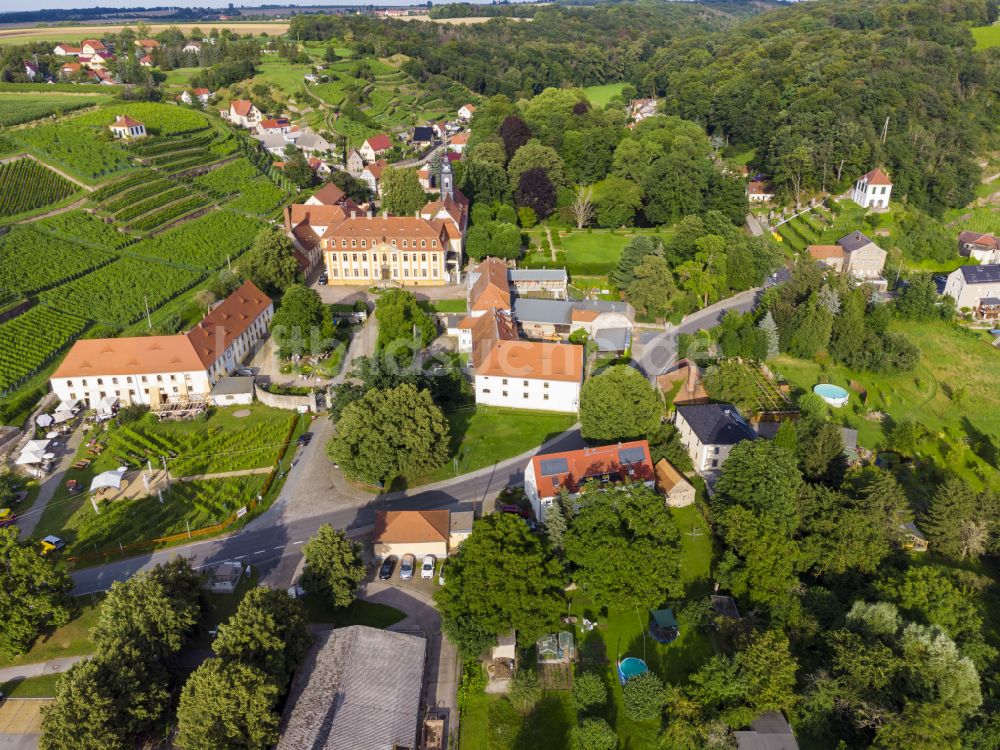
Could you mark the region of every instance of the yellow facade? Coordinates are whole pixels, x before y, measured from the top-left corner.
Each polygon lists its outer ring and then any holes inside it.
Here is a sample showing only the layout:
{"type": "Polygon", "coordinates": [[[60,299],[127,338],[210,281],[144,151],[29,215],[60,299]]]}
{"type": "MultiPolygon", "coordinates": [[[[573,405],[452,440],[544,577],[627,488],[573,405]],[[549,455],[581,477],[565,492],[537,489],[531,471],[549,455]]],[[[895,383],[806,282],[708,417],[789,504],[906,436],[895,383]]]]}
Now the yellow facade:
{"type": "Polygon", "coordinates": [[[395,246],[385,243],[374,243],[368,247],[363,246],[364,240],[348,240],[346,247],[336,240],[323,241],[325,263],[329,285],[369,285],[383,281],[394,281],[404,285],[425,286],[444,285],[448,283],[448,274],[445,267],[446,249],[436,240],[413,240],[407,243],[407,247],[395,246]]]}

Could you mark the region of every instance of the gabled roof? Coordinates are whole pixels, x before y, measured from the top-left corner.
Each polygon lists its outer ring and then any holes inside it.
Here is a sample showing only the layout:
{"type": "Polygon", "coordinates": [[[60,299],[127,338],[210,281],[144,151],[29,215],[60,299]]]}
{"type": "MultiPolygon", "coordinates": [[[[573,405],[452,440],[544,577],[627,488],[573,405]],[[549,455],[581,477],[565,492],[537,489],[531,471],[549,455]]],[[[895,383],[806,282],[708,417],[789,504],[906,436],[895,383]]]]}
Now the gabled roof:
{"type": "Polygon", "coordinates": [[[844,258],[844,248],[839,245],[808,245],[807,250],[811,257],[817,260],[824,260],[834,258],[844,258]]]}
{"type": "Polygon", "coordinates": [[[429,202],[425,205],[421,211],[421,215],[427,218],[433,218],[438,216],[443,210],[459,227],[463,227],[465,223],[465,218],[468,208],[468,199],[459,190],[455,189],[455,197],[446,194],[443,199],[429,202]]]}
{"type": "Polygon", "coordinates": [[[533,456],[531,464],[539,494],[542,498],[554,497],[563,487],[572,493],[576,493],[587,479],[600,478],[615,482],[634,481],[645,482],[654,480],[654,470],[647,441],[641,440],[570,451],[533,456]]]}
{"type": "Polygon", "coordinates": [[[685,476],[680,472],[669,462],[665,458],[657,462],[655,466],[656,485],[659,490],[665,494],[667,494],[680,484],[690,485],[685,476]]]}
{"type": "Polygon", "coordinates": [[[1000,265],[996,264],[986,264],[988,265],[968,266],[960,266],[960,270],[967,284],[972,284],[993,283],[1000,282],[1000,265]]]}
{"type": "Polygon", "coordinates": [[[1000,240],[993,235],[969,231],[962,231],[958,237],[958,242],[965,244],[970,244],[985,248],[994,249],[1000,248],[1000,240]]]}
{"type": "Polygon", "coordinates": [[[140,126],[144,124],[126,115],[119,115],[111,127],[118,128],[126,128],[140,126]]]}
{"type": "Polygon", "coordinates": [[[130,375],[154,373],[195,372],[206,369],[186,335],[176,335],[77,340],[60,365],[53,374],[52,378],[65,378],[110,375],[130,375]]]}
{"type": "Polygon", "coordinates": [[[476,106],[473,104],[465,104],[464,106],[459,109],[463,108],[470,112],[474,113],[476,110],[476,106]]]}
{"type": "Polygon", "coordinates": [[[231,102],[231,110],[239,116],[244,117],[249,114],[254,105],[251,100],[246,100],[238,99],[231,102]]]}
{"type": "Polygon", "coordinates": [[[734,405],[726,403],[711,403],[707,404],[692,404],[677,406],[676,411],[687,423],[703,445],[734,445],[744,440],[754,440],[757,436],[753,429],[748,425],[734,405]]]}
{"type": "Polygon", "coordinates": [[[321,205],[334,206],[340,204],[346,197],[345,192],[334,183],[330,182],[324,185],[313,194],[312,200],[318,201],[321,205]]]}
{"type": "Polygon", "coordinates": [[[420,543],[448,541],[450,529],[449,510],[421,510],[416,511],[377,511],[372,537],[373,543],[420,543]]]}
{"type": "Polygon", "coordinates": [[[144,48],[155,48],[160,46],[160,44],[157,40],[149,39],[141,39],[139,40],[135,40],[135,45],[144,48]]]}
{"type": "Polygon", "coordinates": [[[378,152],[390,149],[392,146],[392,142],[388,135],[384,134],[379,134],[370,138],[366,139],[365,143],[367,143],[373,151],[378,152]]]}
{"type": "Polygon", "coordinates": [[[434,136],[433,129],[427,126],[416,126],[413,130],[412,140],[415,142],[429,142],[433,140],[434,136]]]}
{"type": "Polygon", "coordinates": [[[507,266],[502,260],[495,258],[487,258],[478,265],[474,272],[478,274],[471,291],[471,311],[489,310],[493,308],[506,309],[511,309],[511,299],[507,273],[507,266]]]}
{"type": "Polygon", "coordinates": [[[187,335],[205,368],[214,364],[233,341],[246,331],[261,314],[272,304],[272,300],[248,280],[208,314],[187,335]]]}
{"type": "Polygon", "coordinates": [[[489,350],[476,370],[476,376],[493,376],[566,382],[581,382],[583,373],[583,347],[571,344],[546,343],[516,340],[502,340],[495,343],[489,350]]]}
{"type": "Polygon", "coordinates": [[[775,193],[771,184],[763,181],[749,181],[747,190],[749,195],[759,195],[772,194],[775,193]]]}
{"type": "Polygon", "coordinates": [[[454,145],[463,145],[467,144],[469,136],[468,131],[463,131],[452,136],[449,140],[449,144],[454,145]]]}
{"type": "Polygon", "coordinates": [[[81,48],[88,45],[96,51],[101,50],[106,50],[107,48],[103,42],[99,40],[93,39],[86,39],[81,42],[81,48]]]}
{"type": "Polygon", "coordinates": [[[517,340],[518,337],[515,324],[510,315],[496,309],[492,309],[484,314],[477,317],[464,318],[459,328],[471,328],[471,337],[473,342],[472,361],[474,367],[478,367],[486,357],[495,343],[501,340],[517,340]],[[465,324],[467,319],[472,324],[465,324]]]}
{"type": "Polygon", "coordinates": [[[876,244],[860,231],[855,231],[841,238],[836,242],[848,253],[852,253],[870,244],[876,244]]]}
{"type": "Polygon", "coordinates": [[[191,90],[192,94],[196,96],[207,96],[211,95],[211,91],[207,88],[195,88],[191,90]]]}
{"type": "Polygon", "coordinates": [[[875,168],[864,175],[861,179],[867,181],[869,185],[880,185],[891,186],[892,183],[888,176],[880,168],[875,168]]]}
{"type": "Polygon", "coordinates": [[[293,231],[297,228],[310,227],[317,237],[325,236],[329,228],[338,225],[351,215],[351,211],[358,211],[357,207],[349,200],[336,205],[314,204],[291,204],[285,208],[286,230],[293,231]]]}
{"type": "Polygon", "coordinates": [[[363,171],[369,172],[375,180],[379,180],[381,177],[383,172],[388,166],[388,162],[384,160],[379,160],[370,164],[366,165],[363,171]]]}
{"type": "MultiPolygon", "coordinates": [[[[365,239],[372,242],[380,241],[388,243],[392,240],[405,239],[426,239],[441,240],[445,223],[440,221],[430,221],[412,216],[392,216],[380,215],[374,216],[358,215],[354,218],[347,218],[330,227],[325,237],[365,239]]],[[[438,251],[445,249],[442,244],[435,247],[428,247],[427,250],[438,251]]]]}

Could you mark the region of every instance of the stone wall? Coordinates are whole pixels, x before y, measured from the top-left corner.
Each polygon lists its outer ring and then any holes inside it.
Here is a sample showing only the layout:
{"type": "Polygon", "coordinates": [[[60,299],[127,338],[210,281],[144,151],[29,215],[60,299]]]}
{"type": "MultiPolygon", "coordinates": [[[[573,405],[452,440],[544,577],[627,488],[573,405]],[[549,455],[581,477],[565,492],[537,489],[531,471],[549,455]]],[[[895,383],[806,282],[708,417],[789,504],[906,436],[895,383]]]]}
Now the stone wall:
{"type": "Polygon", "coordinates": [[[260,385],[254,384],[255,395],[258,401],[263,404],[270,407],[292,410],[299,410],[303,408],[314,413],[318,413],[318,407],[315,390],[308,395],[282,395],[271,393],[265,390],[260,385]]]}

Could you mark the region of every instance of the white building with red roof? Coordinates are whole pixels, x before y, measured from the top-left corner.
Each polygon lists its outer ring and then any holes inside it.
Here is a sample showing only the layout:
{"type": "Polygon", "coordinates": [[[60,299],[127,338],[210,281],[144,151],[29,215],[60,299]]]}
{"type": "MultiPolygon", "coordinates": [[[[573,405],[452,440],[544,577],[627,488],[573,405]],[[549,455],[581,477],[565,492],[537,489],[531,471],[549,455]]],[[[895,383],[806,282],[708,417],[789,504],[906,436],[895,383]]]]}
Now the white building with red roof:
{"type": "Polygon", "coordinates": [[[244,128],[253,129],[262,118],[262,113],[250,100],[236,99],[231,102],[229,110],[224,111],[224,117],[234,124],[244,128]]]}
{"type": "Polygon", "coordinates": [[[115,120],[109,127],[114,137],[124,139],[133,139],[147,137],[146,129],[144,124],[124,114],[117,116],[115,120]]]}
{"type": "Polygon", "coordinates": [[[52,390],[62,401],[80,401],[90,408],[114,398],[123,404],[140,403],[155,407],[165,404],[206,400],[213,386],[222,378],[231,374],[252,351],[254,344],[265,336],[273,313],[273,301],[248,280],[216,307],[194,328],[186,334],[79,340],[73,345],[50,379],[52,390]]]}
{"type": "Polygon", "coordinates": [[[576,498],[591,486],[597,489],[610,483],[639,483],[652,489],[655,482],[655,472],[647,441],[641,440],[589,448],[534,456],[527,465],[524,475],[525,493],[531,503],[537,519],[544,522],[547,509],[551,507],[554,500],[563,490],[572,498],[576,498]]]}
{"type": "Polygon", "coordinates": [[[457,110],[458,118],[464,121],[468,121],[471,120],[475,113],[477,107],[473,104],[469,103],[464,105],[457,110]]]}
{"type": "Polygon", "coordinates": [[[284,117],[279,117],[275,118],[265,118],[260,120],[254,129],[255,134],[263,136],[264,135],[287,134],[292,130],[292,125],[289,119],[284,117]]]}
{"type": "Polygon", "coordinates": [[[85,39],[81,44],[80,54],[86,56],[92,56],[99,53],[103,54],[111,52],[102,41],[94,39],[85,39]]]}
{"type": "Polygon", "coordinates": [[[389,136],[383,133],[366,139],[358,150],[359,153],[365,162],[375,162],[382,155],[391,150],[393,144],[389,136]]]}
{"type": "Polygon", "coordinates": [[[958,249],[960,255],[977,261],[982,265],[1000,264],[1000,239],[991,234],[968,231],[962,231],[958,237],[958,249]]]}
{"type": "Polygon", "coordinates": [[[178,98],[185,104],[192,104],[196,101],[203,105],[208,103],[215,94],[207,88],[194,88],[189,90],[185,90],[178,98]]]}
{"type": "Polygon", "coordinates": [[[81,53],[81,47],[76,45],[64,44],[60,43],[55,46],[52,53],[59,56],[79,56],[81,53]]]}
{"type": "Polygon", "coordinates": [[[880,168],[875,168],[857,180],[854,185],[852,192],[852,200],[862,208],[871,209],[888,209],[892,188],[892,183],[888,176],[880,168]]]}

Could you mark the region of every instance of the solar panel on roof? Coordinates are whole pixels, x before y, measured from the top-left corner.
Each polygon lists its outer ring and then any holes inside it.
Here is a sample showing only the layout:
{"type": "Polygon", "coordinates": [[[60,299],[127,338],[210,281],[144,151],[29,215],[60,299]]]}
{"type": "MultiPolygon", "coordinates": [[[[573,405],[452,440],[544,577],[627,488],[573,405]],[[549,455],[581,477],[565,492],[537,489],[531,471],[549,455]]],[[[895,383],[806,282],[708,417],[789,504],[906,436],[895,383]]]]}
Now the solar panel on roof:
{"type": "Polygon", "coordinates": [[[554,458],[552,459],[544,459],[540,461],[541,476],[551,476],[568,472],[568,463],[566,458],[554,458]]]}
{"type": "Polygon", "coordinates": [[[623,465],[629,465],[637,463],[642,463],[645,459],[645,452],[643,448],[639,447],[630,447],[630,448],[619,449],[619,462],[623,465]]]}

